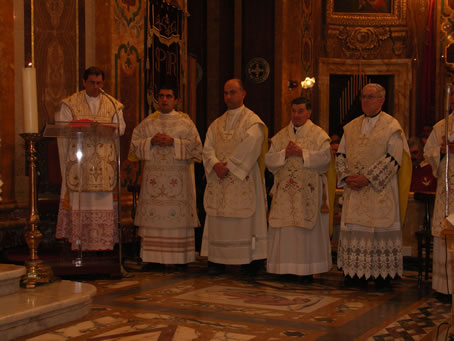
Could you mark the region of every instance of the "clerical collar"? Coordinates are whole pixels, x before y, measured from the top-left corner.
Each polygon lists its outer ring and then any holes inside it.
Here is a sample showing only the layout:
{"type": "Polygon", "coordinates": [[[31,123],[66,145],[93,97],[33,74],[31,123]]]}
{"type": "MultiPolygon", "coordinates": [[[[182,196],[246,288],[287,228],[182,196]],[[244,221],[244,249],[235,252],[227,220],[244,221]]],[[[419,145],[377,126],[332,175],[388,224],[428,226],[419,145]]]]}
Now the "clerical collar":
{"type": "Polygon", "coordinates": [[[177,114],[177,113],[173,108],[173,110],[167,113],[164,113],[160,111],[161,116],[162,115],[166,115],[168,116],[177,114]]]}
{"type": "Polygon", "coordinates": [[[227,113],[229,113],[233,115],[235,115],[239,113],[243,110],[244,106],[244,105],[241,106],[237,108],[233,109],[231,109],[227,110],[227,113]]]}
{"type": "Polygon", "coordinates": [[[95,97],[89,96],[85,91],[85,96],[88,102],[92,102],[99,101],[101,97],[101,95],[99,95],[95,97]]]}
{"type": "Polygon", "coordinates": [[[293,130],[295,134],[296,135],[299,130],[302,126],[297,127],[292,123],[291,122],[293,129],[293,130]]]}
{"type": "Polygon", "coordinates": [[[382,111],[381,110],[379,111],[375,114],[371,116],[366,116],[364,113],[365,118],[372,119],[378,116],[382,111]]]}

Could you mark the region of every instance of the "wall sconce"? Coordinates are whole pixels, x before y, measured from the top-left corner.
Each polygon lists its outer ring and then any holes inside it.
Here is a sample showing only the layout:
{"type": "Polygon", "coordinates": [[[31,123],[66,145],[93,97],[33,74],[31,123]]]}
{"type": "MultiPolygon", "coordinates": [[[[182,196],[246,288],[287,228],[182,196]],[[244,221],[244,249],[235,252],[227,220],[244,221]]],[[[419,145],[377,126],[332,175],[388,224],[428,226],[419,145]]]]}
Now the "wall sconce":
{"type": "Polygon", "coordinates": [[[315,79],[313,76],[312,78],[306,77],[304,81],[301,82],[301,84],[302,88],[307,89],[312,88],[315,84],[315,79]]]}
{"type": "MultiPolygon", "coordinates": [[[[302,88],[307,89],[312,88],[315,84],[315,79],[313,76],[312,78],[306,77],[305,80],[300,83],[302,88]]],[[[299,83],[297,81],[289,80],[288,83],[288,88],[291,89],[298,87],[299,83]]]]}

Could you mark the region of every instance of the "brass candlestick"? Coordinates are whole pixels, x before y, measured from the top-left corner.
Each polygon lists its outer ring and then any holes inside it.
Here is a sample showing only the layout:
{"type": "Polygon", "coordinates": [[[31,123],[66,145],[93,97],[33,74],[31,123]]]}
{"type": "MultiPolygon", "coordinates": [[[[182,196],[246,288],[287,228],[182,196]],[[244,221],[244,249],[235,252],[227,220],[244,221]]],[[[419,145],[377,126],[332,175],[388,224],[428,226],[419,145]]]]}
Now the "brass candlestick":
{"type": "Polygon", "coordinates": [[[28,288],[35,288],[38,283],[50,283],[53,279],[53,274],[51,268],[40,260],[38,256],[38,247],[43,235],[38,229],[39,218],[38,209],[38,202],[36,174],[36,150],[34,146],[34,143],[41,139],[41,135],[37,133],[23,133],[19,135],[25,140],[26,155],[27,155],[29,175],[29,218],[30,230],[25,233],[25,239],[30,252],[30,259],[25,262],[27,272],[22,279],[22,285],[28,288]]]}

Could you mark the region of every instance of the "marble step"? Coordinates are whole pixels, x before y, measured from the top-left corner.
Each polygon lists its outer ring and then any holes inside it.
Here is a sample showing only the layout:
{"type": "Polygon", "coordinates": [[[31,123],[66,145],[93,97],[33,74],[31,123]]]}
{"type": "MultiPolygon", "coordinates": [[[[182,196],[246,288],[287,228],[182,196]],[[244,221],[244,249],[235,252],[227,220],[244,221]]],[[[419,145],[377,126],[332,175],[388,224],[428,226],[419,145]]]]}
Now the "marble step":
{"type": "Polygon", "coordinates": [[[92,299],[96,292],[96,287],[90,284],[70,281],[58,281],[53,283],[42,285],[32,289],[28,289],[20,288],[18,292],[4,297],[0,297],[0,330],[1,340],[10,340],[72,321],[76,320],[81,318],[90,312],[92,299]]]}
{"type": "Polygon", "coordinates": [[[16,265],[8,264],[0,264],[0,296],[4,296],[12,294],[19,290],[20,280],[23,275],[25,275],[26,271],[25,267],[16,265]]]}

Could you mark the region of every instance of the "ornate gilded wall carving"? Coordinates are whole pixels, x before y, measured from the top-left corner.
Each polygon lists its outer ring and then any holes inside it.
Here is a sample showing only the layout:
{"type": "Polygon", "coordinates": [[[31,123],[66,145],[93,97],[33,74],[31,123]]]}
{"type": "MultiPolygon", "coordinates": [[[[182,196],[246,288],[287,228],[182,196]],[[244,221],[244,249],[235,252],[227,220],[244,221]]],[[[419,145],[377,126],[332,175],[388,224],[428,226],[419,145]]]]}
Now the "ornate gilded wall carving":
{"type": "Polygon", "coordinates": [[[407,47],[406,43],[407,39],[407,29],[390,27],[385,26],[381,27],[363,26],[358,27],[346,26],[333,26],[328,28],[328,38],[327,51],[328,57],[339,57],[341,51],[341,57],[357,59],[368,59],[402,57],[406,57],[407,47]],[[333,46],[338,46],[341,50],[334,48],[333,46]]]}
{"type": "Polygon", "coordinates": [[[336,0],[327,0],[326,18],[327,24],[327,44],[325,47],[327,57],[336,58],[370,59],[385,58],[405,58],[408,54],[408,49],[407,42],[408,38],[407,15],[407,0],[399,0],[384,2],[382,7],[364,9],[354,1],[336,0]]]}
{"type": "Polygon", "coordinates": [[[123,112],[126,125],[125,133],[121,138],[121,180],[122,190],[126,191],[127,185],[137,182],[140,172],[140,164],[127,161],[127,156],[132,132],[135,127],[143,117],[143,101],[144,95],[143,84],[144,80],[143,75],[144,46],[143,42],[144,32],[144,21],[146,9],[146,0],[113,0],[112,48],[114,63],[114,82],[115,86],[114,93],[115,97],[121,101],[125,107],[123,112]]]}
{"type": "Polygon", "coordinates": [[[449,72],[454,72],[454,1],[443,1],[441,8],[441,19],[440,26],[441,30],[440,35],[440,46],[442,55],[445,57],[445,61],[449,72]]]}
{"type": "Polygon", "coordinates": [[[60,100],[76,91],[79,70],[78,39],[78,0],[69,1],[61,0],[54,0],[52,1],[34,1],[35,21],[34,23],[35,35],[31,45],[34,50],[37,73],[38,95],[38,102],[40,121],[40,128],[48,119],[52,120],[55,113],[59,108],[60,100]]]}
{"type": "Polygon", "coordinates": [[[114,15],[114,27],[117,34],[127,34],[133,37],[138,38],[143,34],[143,16],[144,10],[142,7],[144,5],[141,0],[115,0],[114,15]]]}

